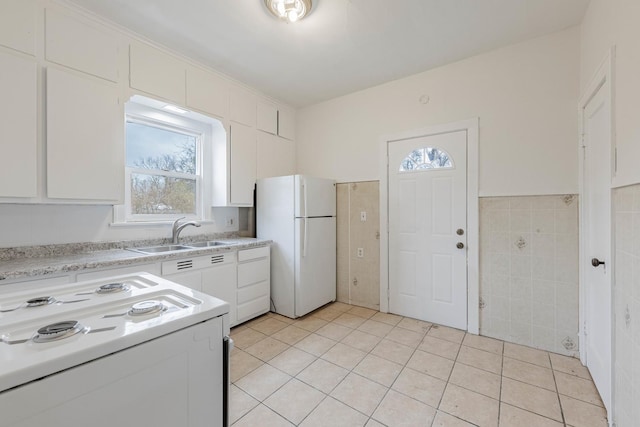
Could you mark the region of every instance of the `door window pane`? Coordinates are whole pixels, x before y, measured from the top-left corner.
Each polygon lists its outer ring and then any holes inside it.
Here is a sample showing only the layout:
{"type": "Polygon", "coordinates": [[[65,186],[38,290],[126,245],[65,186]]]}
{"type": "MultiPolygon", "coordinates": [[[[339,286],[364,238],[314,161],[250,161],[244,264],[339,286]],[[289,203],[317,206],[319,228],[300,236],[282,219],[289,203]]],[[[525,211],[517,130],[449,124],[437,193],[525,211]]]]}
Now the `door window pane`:
{"type": "Polygon", "coordinates": [[[413,150],[402,161],[398,172],[408,172],[425,170],[453,168],[453,164],[452,160],[447,152],[438,148],[426,147],[413,150]]]}

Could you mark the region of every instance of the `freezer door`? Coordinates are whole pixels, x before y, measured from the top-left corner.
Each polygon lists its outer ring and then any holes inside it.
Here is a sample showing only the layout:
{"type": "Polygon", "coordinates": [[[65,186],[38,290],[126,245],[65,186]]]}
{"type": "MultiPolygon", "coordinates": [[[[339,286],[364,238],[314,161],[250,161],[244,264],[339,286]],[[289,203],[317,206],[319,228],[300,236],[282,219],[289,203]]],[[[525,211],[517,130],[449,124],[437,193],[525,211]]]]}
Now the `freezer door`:
{"type": "Polygon", "coordinates": [[[300,175],[295,175],[295,217],[313,217],[336,216],[336,192],[335,181],[331,180],[300,175]]]}
{"type": "Polygon", "coordinates": [[[323,218],[300,218],[295,220],[295,239],[296,243],[295,270],[295,316],[300,317],[336,299],[336,217],[325,217],[323,218]]]}

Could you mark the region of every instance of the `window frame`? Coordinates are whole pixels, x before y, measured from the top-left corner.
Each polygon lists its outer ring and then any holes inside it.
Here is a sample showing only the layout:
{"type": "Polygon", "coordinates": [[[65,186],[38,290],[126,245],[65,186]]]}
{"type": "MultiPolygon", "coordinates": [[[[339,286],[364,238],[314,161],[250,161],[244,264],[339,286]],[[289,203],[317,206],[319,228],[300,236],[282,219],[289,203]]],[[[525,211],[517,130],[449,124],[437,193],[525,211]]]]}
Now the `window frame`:
{"type": "Polygon", "coordinates": [[[165,176],[174,178],[193,179],[194,175],[184,173],[132,167],[127,166],[125,154],[124,181],[125,188],[124,204],[114,206],[113,225],[138,225],[161,224],[184,217],[189,220],[211,221],[211,209],[205,209],[211,205],[211,193],[212,161],[205,161],[212,158],[212,151],[213,129],[212,123],[190,117],[184,117],[130,100],[125,106],[125,112],[123,126],[130,122],[139,123],[166,130],[196,137],[196,205],[194,214],[133,214],[131,207],[131,174],[136,173],[165,176]]]}

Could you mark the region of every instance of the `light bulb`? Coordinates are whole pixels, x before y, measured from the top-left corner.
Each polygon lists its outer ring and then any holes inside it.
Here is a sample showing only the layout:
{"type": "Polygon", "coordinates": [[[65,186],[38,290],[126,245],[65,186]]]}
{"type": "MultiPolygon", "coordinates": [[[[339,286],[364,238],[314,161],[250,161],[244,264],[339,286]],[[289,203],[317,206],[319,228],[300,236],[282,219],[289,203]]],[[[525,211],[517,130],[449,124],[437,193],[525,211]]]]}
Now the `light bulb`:
{"type": "Polygon", "coordinates": [[[299,18],[298,12],[295,10],[291,10],[287,12],[287,20],[291,23],[296,22],[299,18]]]}

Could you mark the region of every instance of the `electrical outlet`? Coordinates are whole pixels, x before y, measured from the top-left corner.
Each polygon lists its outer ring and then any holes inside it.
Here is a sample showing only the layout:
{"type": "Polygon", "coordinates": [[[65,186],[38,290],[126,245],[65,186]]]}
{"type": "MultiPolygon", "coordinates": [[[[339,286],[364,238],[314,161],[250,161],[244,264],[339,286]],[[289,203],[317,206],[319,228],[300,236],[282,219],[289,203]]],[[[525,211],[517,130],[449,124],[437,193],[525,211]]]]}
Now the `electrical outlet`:
{"type": "Polygon", "coordinates": [[[362,248],[357,248],[357,257],[359,258],[363,258],[364,256],[364,249],[362,248]]]}
{"type": "Polygon", "coordinates": [[[228,228],[229,227],[233,226],[233,218],[227,217],[225,220],[225,224],[228,228]]]}
{"type": "Polygon", "coordinates": [[[366,222],[367,218],[367,212],[365,211],[361,211],[360,219],[362,222],[366,222]]]}

